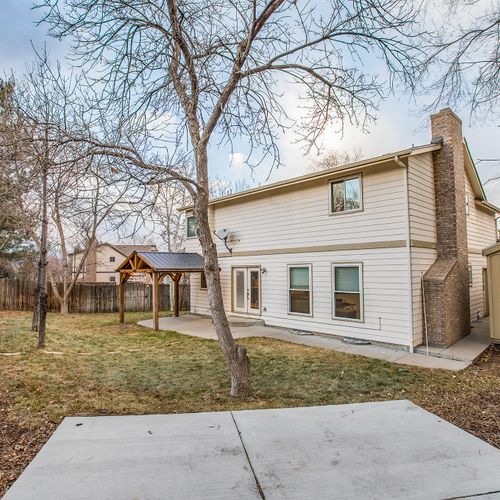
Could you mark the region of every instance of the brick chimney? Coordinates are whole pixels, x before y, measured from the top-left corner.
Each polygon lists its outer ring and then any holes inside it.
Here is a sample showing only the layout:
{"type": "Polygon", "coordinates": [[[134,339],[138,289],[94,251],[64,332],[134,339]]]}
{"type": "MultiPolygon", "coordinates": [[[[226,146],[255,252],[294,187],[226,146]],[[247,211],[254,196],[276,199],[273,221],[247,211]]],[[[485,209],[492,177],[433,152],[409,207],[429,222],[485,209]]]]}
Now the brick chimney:
{"type": "Polygon", "coordinates": [[[467,233],[465,199],[465,174],[464,151],[461,120],[448,107],[431,117],[432,142],[442,144],[442,148],[433,153],[436,214],[437,248],[437,259],[424,276],[424,288],[426,304],[426,313],[429,343],[436,345],[451,345],[470,332],[468,262],[467,233]]]}

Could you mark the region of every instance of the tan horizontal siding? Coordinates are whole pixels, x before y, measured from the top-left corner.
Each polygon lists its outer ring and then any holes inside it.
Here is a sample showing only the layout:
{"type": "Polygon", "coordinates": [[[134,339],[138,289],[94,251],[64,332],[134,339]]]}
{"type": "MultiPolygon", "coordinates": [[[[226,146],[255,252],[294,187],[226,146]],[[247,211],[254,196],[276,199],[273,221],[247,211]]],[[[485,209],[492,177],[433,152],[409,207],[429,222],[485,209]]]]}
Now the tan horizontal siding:
{"type": "Polygon", "coordinates": [[[412,248],[412,296],[413,318],[414,345],[418,345],[424,342],[424,325],[423,310],[422,287],[421,283],[422,277],[429,268],[435,261],[437,257],[437,251],[433,248],[412,248]]]}
{"type": "MultiPolygon", "coordinates": [[[[327,179],[313,185],[302,186],[295,191],[271,194],[265,198],[253,199],[233,205],[214,206],[214,224],[216,228],[227,228],[231,229],[230,246],[237,252],[244,252],[296,247],[308,247],[380,241],[401,240],[405,238],[404,195],[403,174],[400,168],[393,168],[362,174],[363,192],[363,211],[333,215],[329,215],[329,184],[327,179]]],[[[223,244],[218,241],[218,250],[225,251],[223,244]]]]}
{"type": "Polygon", "coordinates": [[[469,214],[466,218],[467,226],[467,233],[469,257],[469,263],[472,267],[472,285],[469,289],[470,303],[470,317],[473,322],[478,316],[482,317],[485,313],[482,269],[486,266],[486,258],[482,256],[482,250],[487,247],[495,243],[496,239],[495,218],[494,214],[487,212],[476,205],[474,201],[474,192],[471,184],[468,178],[466,178],[466,191],[469,197],[469,214]]]}
{"type": "Polygon", "coordinates": [[[410,156],[408,166],[408,186],[410,218],[411,239],[436,242],[436,219],[433,164],[432,153],[428,153],[411,157],[410,156]]]}
{"type": "MultiPolygon", "coordinates": [[[[306,330],[321,333],[369,339],[397,344],[409,345],[408,304],[406,298],[408,288],[407,267],[407,251],[403,248],[393,248],[310,253],[231,257],[220,259],[222,285],[226,310],[231,311],[231,267],[260,265],[266,269],[266,273],[262,275],[262,306],[266,308],[261,317],[270,325],[306,330]],[[361,262],[363,266],[364,300],[364,312],[365,318],[363,323],[346,320],[336,320],[332,318],[332,289],[331,266],[333,262],[361,262]],[[287,264],[312,264],[313,317],[292,316],[288,314],[287,264]],[[382,324],[379,330],[379,316],[382,324]]],[[[199,290],[198,276],[192,280],[191,304],[194,312],[203,313],[208,312],[207,292],[199,290]]]]}

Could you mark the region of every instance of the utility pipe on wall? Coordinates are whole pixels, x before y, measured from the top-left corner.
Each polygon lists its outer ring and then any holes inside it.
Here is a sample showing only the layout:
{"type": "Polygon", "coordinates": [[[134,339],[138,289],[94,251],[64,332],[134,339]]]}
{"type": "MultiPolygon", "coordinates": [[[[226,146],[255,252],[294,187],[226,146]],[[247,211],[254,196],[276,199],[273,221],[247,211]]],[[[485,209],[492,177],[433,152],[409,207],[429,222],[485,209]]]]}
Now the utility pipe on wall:
{"type": "Polygon", "coordinates": [[[397,155],[394,158],[394,162],[403,169],[404,175],[404,183],[405,199],[407,215],[407,227],[406,242],[408,262],[408,316],[410,335],[409,353],[414,353],[414,337],[413,312],[412,273],[411,238],[410,218],[409,197],[408,172],[408,166],[401,161],[397,155]]]}

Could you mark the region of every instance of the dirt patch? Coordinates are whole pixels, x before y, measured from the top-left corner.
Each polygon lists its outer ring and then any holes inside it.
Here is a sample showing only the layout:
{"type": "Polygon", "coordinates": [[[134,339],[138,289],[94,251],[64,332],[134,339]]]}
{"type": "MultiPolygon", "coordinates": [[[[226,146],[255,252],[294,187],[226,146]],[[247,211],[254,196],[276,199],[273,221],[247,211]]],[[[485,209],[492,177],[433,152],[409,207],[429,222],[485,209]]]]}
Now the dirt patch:
{"type": "Polygon", "coordinates": [[[420,399],[417,403],[426,409],[472,434],[495,446],[500,448],[500,387],[498,383],[500,375],[500,351],[495,351],[491,348],[474,365],[457,375],[460,379],[459,386],[452,389],[443,390],[420,399]],[[484,381],[491,382],[482,390],[477,390],[484,381]]]}
{"type": "Polygon", "coordinates": [[[39,427],[34,428],[28,427],[21,417],[15,415],[12,411],[12,407],[8,396],[4,391],[0,391],[0,398],[0,498],[4,495],[9,487],[32,460],[51,435],[57,426],[57,424],[49,421],[42,422],[39,427]]]}

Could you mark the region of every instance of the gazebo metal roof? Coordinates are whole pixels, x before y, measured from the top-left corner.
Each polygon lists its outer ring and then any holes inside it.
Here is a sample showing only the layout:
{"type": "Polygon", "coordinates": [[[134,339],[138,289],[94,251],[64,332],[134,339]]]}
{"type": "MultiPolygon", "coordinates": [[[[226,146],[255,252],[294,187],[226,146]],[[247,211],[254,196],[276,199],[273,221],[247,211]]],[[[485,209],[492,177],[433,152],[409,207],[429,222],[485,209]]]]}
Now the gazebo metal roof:
{"type": "Polygon", "coordinates": [[[139,272],[149,272],[153,271],[162,272],[203,272],[204,264],[204,260],[202,256],[196,253],[157,252],[139,252],[135,251],[118,267],[117,271],[123,271],[133,269],[139,272]]]}
{"type": "Polygon", "coordinates": [[[147,252],[135,251],[124,260],[116,270],[120,273],[119,294],[119,312],[120,322],[124,323],[125,305],[125,284],[133,273],[150,273],[153,289],[153,294],[152,301],[154,330],[158,332],[159,326],[159,283],[167,274],[171,279],[174,285],[174,316],[179,316],[179,281],[182,275],[186,273],[202,273],[204,270],[204,260],[202,256],[196,253],[152,252],[147,252]]]}

